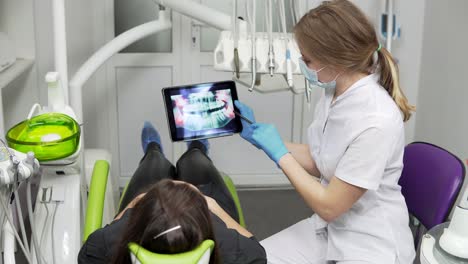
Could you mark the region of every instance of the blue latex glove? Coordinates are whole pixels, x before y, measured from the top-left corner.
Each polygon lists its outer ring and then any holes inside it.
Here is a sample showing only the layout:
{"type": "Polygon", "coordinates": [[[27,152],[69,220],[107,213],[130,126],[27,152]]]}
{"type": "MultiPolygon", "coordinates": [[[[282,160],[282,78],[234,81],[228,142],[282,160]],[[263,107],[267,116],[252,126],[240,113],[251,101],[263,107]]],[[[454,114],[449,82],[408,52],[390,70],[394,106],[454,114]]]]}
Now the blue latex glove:
{"type": "Polygon", "coordinates": [[[253,131],[255,128],[255,118],[253,112],[253,110],[248,106],[244,104],[237,100],[235,102],[234,101],[235,105],[239,110],[240,114],[244,116],[253,122],[254,122],[254,124],[250,124],[250,123],[241,118],[241,122],[243,127],[243,129],[241,133],[241,137],[245,139],[247,141],[259,148],[259,146],[252,140],[253,131]]]}
{"type": "Polygon", "coordinates": [[[255,118],[252,109],[246,105],[237,100],[236,99],[235,105],[239,110],[241,114],[250,120],[254,122],[254,124],[251,124],[243,119],[241,119],[243,129],[240,136],[258,148],[262,149],[274,162],[278,164],[279,159],[289,152],[288,151],[281,138],[275,126],[271,124],[265,124],[255,123],[255,118]]]}
{"type": "Polygon", "coordinates": [[[253,144],[256,145],[266,153],[270,159],[271,159],[277,164],[280,159],[289,152],[284,144],[278,131],[274,125],[268,124],[257,123],[251,126],[253,126],[252,140],[256,143],[253,144]]]}

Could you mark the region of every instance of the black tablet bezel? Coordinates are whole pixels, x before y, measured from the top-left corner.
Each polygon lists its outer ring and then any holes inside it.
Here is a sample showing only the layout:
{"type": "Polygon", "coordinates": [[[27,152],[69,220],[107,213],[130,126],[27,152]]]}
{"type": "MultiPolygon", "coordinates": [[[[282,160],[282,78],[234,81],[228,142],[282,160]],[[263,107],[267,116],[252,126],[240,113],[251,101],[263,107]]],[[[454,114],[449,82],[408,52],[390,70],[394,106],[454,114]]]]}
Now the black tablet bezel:
{"type": "MultiPolygon", "coordinates": [[[[177,137],[177,130],[174,117],[172,101],[171,96],[181,94],[179,90],[189,90],[193,89],[195,93],[197,89],[201,90],[206,88],[206,86],[211,86],[210,91],[222,90],[229,89],[231,94],[232,101],[238,100],[238,97],[235,82],[233,81],[222,81],[220,82],[216,82],[202,83],[186,85],[171,87],[167,87],[162,89],[163,100],[165,105],[166,114],[169,130],[171,137],[172,141],[176,142],[179,141],[191,141],[199,139],[210,138],[233,135],[233,134],[242,132],[242,124],[240,118],[236,115],[233,121],[235,126],[234,130],[230,131],[221,131],[221,132],[208,135],[197,135],[189,137],[177,137]]],[[[233,105],[235,110],[238,111],[237,107],[233,105]]]]}

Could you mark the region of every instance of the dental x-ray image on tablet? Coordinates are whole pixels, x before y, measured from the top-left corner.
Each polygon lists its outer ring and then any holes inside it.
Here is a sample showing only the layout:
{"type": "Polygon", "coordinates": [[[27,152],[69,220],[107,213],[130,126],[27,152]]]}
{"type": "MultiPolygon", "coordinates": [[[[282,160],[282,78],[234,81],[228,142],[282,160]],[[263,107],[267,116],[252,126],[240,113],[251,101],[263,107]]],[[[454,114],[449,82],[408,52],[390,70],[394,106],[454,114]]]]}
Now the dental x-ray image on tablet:
{"type": "Polygon", "coordinates": [[[186,141],[230,135],[238,133],[243,129],[239,118],[234,113],[235,109],[234,102],[237,98],[237,93],[234,81],[226,81],[221,82],[196,84],[185,86],[171,87],[163,89],[163,94],[171,137],[173,141],[186,141]]]}

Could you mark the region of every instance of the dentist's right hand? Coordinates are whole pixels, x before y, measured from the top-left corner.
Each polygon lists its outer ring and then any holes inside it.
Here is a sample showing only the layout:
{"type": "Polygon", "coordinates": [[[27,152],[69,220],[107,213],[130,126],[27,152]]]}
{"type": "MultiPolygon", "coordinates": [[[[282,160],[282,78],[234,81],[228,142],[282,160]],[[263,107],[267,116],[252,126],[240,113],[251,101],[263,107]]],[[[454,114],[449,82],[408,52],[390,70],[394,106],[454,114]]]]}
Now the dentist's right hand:
{"type": "MultiPolygon", "coordinates": [[[[278,131],[274,125],[270,124],[265,124],[257,123],[251,124],[246,121],[242,120],[243,129],[241,135],[241,137],[254,145],[258,148],[262,149],[268,156],[271,159],[277,164],[281,158],[289,152],[284,144],[278,131]]],[[[243,115],[253,121],[255,120],[254,118],[252,109],[238,101],[236,101],[235,104],[240,111],[242,115],[243,115]]]]}

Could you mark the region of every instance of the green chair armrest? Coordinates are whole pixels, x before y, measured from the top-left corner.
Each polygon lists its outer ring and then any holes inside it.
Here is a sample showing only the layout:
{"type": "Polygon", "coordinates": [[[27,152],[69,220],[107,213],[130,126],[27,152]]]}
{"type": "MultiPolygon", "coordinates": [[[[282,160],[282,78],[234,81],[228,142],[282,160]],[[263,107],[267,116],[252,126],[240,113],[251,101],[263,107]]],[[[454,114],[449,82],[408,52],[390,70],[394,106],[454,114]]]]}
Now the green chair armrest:
{"type": "Polygon", "coordinates": [[[162,254],[154,253],[149,251],[137,244],[132,242],[128,246],[130,251],[133,257],[134,257],[142,264],[156,263],[161,264],[197,264],[201,259],[204,255],[207,250],[211,253],[214,247],[214,241],[210,240],[205,240],[196,248],[190,251],[176,254],[162,254]]]}
{"type": "Polygon", "coordinates": [[[238,210],[239,220],[239,224],[243,227],[245,228],[246,226],[242,208],[241,207],[239,198],[237,192],[236,188],[231,178],[226,174],[221,172],[222,175],[225,183],[227,187],[230,192],[236,206],[237,212],[238,210]]]}
{"type": "Polygon", "coordinates": [[[83,238],[83,242],[85,242],[90,234],[96,230],[102,227],[102,219],[104,206],[104,202],[107,183],[109,170],[109,163],[104,160],[97,160],[94,166],[90,184],[89,189],[88,201],[85,221],[83,238]]]}

